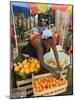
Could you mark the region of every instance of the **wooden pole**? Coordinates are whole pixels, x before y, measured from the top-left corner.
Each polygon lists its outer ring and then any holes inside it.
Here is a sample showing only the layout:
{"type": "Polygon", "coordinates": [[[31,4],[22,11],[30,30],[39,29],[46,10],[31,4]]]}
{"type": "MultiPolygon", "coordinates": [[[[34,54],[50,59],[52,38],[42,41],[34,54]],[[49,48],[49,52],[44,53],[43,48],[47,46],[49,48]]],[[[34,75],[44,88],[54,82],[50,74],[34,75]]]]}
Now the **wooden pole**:
{"type": "Polygon", "coordinates": [[[11,5],[11,10],[12,16],[12,20],[14,28],[15,36],[16,48],[18,54],[18,48],[17,39],[16,32],[16,28],[14,20],[14,15],[12,6],[11,5]]]}
{"type": "MultiPolygon", "coordinates": [[[[31,13],[30,15],[30,30],[31,28],[31,13]]],[[[30,14],[30,9],[29,12],[30,14]]]]}

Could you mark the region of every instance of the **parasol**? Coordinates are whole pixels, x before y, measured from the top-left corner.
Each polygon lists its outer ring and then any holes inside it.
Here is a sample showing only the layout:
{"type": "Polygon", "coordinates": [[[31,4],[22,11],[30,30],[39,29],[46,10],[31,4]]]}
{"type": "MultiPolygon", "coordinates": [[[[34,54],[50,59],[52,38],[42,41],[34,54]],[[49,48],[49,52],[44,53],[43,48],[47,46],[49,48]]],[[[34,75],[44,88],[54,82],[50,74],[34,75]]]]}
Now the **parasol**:
{"type": "Polygon", "coordinates": [[[29,10],[30,8],[28,3],[20,2],[12,2],[13,12],[15,14],[19,13],[20,12],[29,13],[29,10]]]}
{"type": "Polygon", "coordinates": [[[69,6],[63,5],[59,5],[55,4],[57,5],[52,5],[51,8],[53,10],[59,10],[65,12],[66,12],[66,11],[68,7],[69,6]]]}
{"type": "Polygon", "coordinates": [[[38,14],[39,13],[39,9],[37,4],[33,3],[35,4],[30,3],[29,6],[30,4],[30,9],[32,14],[38,14]]]}
{"type": "Polygon", "coordinates": [[[72,13],[72,6],[68,6],[67,12],[70,14],[72,13]]]}
{"type": "Polygon", "coordinates": [[[48,4],[37,4],[39,9],[39,13],[43,13],[47,11],[48,9],[48,4]]]}

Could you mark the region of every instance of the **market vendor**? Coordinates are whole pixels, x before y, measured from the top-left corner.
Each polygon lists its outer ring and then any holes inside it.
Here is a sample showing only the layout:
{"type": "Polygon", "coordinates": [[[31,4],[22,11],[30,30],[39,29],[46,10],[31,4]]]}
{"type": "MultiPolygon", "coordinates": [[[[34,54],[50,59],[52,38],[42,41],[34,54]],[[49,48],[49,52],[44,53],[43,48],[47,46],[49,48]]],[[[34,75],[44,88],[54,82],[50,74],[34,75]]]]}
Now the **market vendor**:
{"type": "Polygon", "coordinates": [[[24,47],[23,46],[22,53],[23,55],[27,57],[28,56],[34,57],[38,57],[38,58],[40,61],[40,63],[42,67],[42,70],[44,67],[44,70],[50,71],[49,67],[44,63],[44,60],[43,55],[48,52],[50,51],[50,47],[53,49],[55,57],[57,62],[57,66],[58,72],[56,73],[60,73],[59,69],[60,70],[59,60],[58,55],[55,44],[54,45],[52,33],[50,30],[48,30],[47,26],[44,31],[43,31],[41,35],[38,31],[38,29],[34,28],[32,33],[30,35],[30,41],[28,45],[24,47]]]}

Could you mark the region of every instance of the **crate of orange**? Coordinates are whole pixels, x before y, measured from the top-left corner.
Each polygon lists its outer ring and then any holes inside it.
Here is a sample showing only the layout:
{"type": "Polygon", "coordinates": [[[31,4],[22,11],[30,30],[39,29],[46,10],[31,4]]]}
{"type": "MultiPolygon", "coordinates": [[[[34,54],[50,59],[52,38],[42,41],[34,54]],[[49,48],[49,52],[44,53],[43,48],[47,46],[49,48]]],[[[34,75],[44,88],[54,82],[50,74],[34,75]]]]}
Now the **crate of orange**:
{"type": "Polygon", "coordinates": [[[14,70],[16,73],[17,74],[21,76],[21,77],[25,79],[27,76],[32,76],[32,73],[38,73],[38,72],[40,69],[40,63],[38,59],[36,58],[31,57],[27,59],[23,59],[22,61],[17,61],[19,62],[14,63],[14,70]]]}
{"type": "Polygon", "coordinates": [[[53,96],[51,95],[57,95],[66,91],[67,89],[68,84],[67,80],[64,79],[60,79],[53,77],[52,73],[46,73],[48,74],[44,74],[36,76],[33,75],[32,78],[32,82],[33,88],[34,96],[49,96],[47,95],[51,96],[49,95],[53,96]]]}

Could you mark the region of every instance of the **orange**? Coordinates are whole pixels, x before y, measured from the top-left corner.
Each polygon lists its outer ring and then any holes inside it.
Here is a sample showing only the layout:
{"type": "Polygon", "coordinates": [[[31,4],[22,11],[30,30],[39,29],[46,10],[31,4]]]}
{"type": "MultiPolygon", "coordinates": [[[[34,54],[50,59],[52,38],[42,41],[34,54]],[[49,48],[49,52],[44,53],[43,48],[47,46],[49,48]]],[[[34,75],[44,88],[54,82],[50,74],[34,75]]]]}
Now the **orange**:
{"type": "Polygon", "coordinates": [[[19,72],[22,74],[24,74],[24,68],[22,68],[19,72]]]}
{"type": "Polygon", "coordinates": [[[29,64],[25,64],[24,67],[24,68],[28,68],[29,66],[29,64]]]}
{"type": "Polygon", "coordinates": [[[24,60],[23,60],[22,64],[25,65],[23,64],[27,64],[27,59],[26,59],[24,60]]]}
{"type": "Polygon", "coordinates": [[[31,67],[35,68],[35,64],[33,63],[31,63],[30,66],[31,67]]]}
{"type": "Polygon", "coordinates": [[[40,68],[40,64],[38,64],[37,63],[36,68],[40,68]]]}
{"type": "Polygon", "coordinates": [[[26,67],[24,73],[27,74],[31,73],[29,72],[31,71],[27,68],[26,67]]]}
{"type": "Polygon", "coordinates": [[[18,64],[19,68],[22,68],[24,66],[20,63],[18,64]]]}
{"type": "Polygon", "coordinates": [[[40,85],[39,90],[40,91],[44,90],[43,89],[40,85]]]}
{"type": "Polygon", "coordinates": [[[36,59],[34,59],[34,63],[37,64],[38,62],[38,60],[36,59]]]}
{"type": "Polygon", "coordinates": [[[53,88],[54,87],[52,83],[50,83],[50,88],[53,88]]]}
{"type": "Polygon", "coordinates": [[[32,59],[28,59],[28,62],[32,61],[30,60],[32,59]]]}
{"type": "Polygon", "coordinates": [[[56,84],[56,82],[54,81],[52,83],[54,87],[56,84]]]}
{"type": "Polygon", "coordinates": [[[62,85],[66,83],[65,82],[64,80],[61,80],[61,83],[62,85]]]}
{"type": "Polygon", "coordinates": [[[52,78],[53,81],[56,81],[56,78],[52,78]]]}
{"type": "Polygon", "coordinates": [[[33,70],[36,72],[38,72],[38,69],[36,68],[33,70]]]}
{"type": "Polygon", "coordinates": [[[56,87],[60,85],[56,83],[55,85],[56,87]]]}
{"type": "Polygon", "coordinates": [[[19,71],[19,67],[17,66],[16,65],[14,70],[17,72],[19,71]]]}
{"type": "Polygon", "coordinates": [[[36,86],[38,89],[40,85],[37,83],[36,82],[36,86]]]}
{"type": "Polygon", "coordinates": [[[15,63],[14,66],[15,67],[18,65],[15,63]]]}
{"type": "Polygon", "coordinates": [[[32,73],[34,72],[34,68],[32,66],[30,69],[31,74],[32,73]]]}
{"type": "Polygon", "coordinates": [[[48,82],[47,87],[48,88],[50,88],[50,84],[48,82]]]}
{"type": "Polygon", "coordinates": [[[30,62],[33,63],[34,63],[34,60],[32,58],[30,62]]]}

